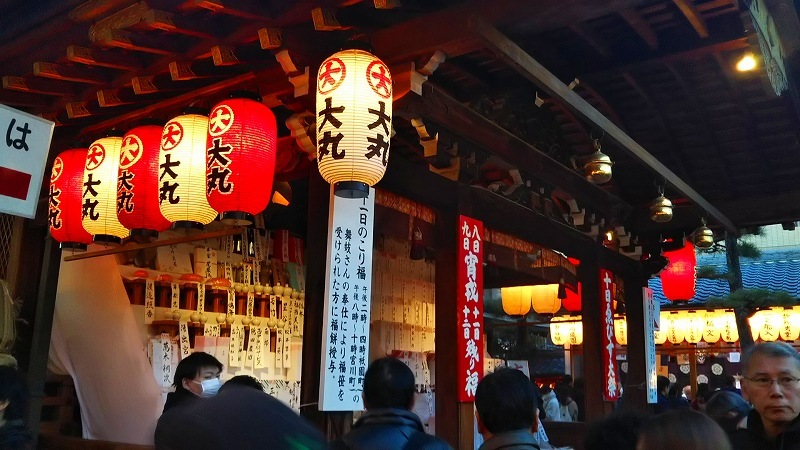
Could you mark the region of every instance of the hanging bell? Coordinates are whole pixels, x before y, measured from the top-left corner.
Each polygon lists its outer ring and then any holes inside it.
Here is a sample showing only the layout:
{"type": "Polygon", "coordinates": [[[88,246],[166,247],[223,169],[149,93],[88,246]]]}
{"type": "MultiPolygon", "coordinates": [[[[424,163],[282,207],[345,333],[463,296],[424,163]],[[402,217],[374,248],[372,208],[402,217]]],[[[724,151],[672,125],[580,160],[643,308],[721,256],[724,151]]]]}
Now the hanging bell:
{"type": "Polygon", "coordinates": [[[673,217],[673,204],[669,199],[664,196],[664,192],[663,187],[659,189],[659,196],[650,204],[650,217],[654,222],[661,223],[669,222],[673,217]]]}
{"type": "Polygon", "coordinates": [[[714,243],[714,235],[712,230],[706,226],[706,222],[704,218],[702,221],[702,225],[699,227],[692,233],[691,238],[692,242],[695,247],[703,249],[711,247],[714,243]]]}
{"type": "Polygon", "coordinates": [[[601,147],[598,139],[595,139],[593,145],[596,151],[588,157],[588,159],[583,168],[584,174],[587,180],[595,184],[601,184],[606,183],[612,179],[612,169],[613,163],[610,157],[601,152],[601,147]]]}

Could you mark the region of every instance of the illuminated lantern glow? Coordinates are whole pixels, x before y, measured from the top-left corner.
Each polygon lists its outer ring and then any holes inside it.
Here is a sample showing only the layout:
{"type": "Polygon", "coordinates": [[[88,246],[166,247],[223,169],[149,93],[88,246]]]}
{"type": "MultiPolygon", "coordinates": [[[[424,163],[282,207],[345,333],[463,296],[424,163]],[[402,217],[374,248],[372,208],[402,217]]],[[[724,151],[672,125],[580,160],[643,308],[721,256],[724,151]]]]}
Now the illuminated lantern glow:
{"type": "Polygon", "coordinates": [[[564,345],[567,341],[568,334],[570,330],[570,324],[565,322],[566,318],[562,317],[554,318],[550,321],[550,336],[553,344],[558,345],[564,345]]]}
{"type": "Polygon", "coordinates": [[[669,263],[660,275],[663,293],[667,299],[674,301],[687,301],[693,298],[696,292],[696,257],[694,248],[690,242],[686,241],[685,245],[680,249],[672,251],[664,252],[664,256],[669,259],[669,263]]]}
{"type": "Polygon", "coordinates": [[[771,310],[758,312],[763,315],[763,322],[761,325],[759,332],[759,337],[764,341],[769,342],[776,341],[780,336],[780,330],[782,327],[783,317],[781,313],[771,310]]]}
{"type": "Polygon", "coordinates": [[[679,344],[684,340],[686,332],[686,320],[676,314],[672,314],[669,321],[669,327],[667,330],[667,339],[673,344],[679,344]]]}
{"type": "Polygon", "coordinates": [[[501,296],[502,306],[505,313],[512,316],[524,316],[531,310],[531,290],[529,286],[516,286],[514,287],[507,287],[501,288],[501,296]]]}
{"type": "Polygon", "coordinates": [[[82,221],[82,200],[84,168],[88,149],[84,148],[74,148],[62,152],[55,158],[51,172],[48,199],[48,218],[49,230],[54,239],[60,243],[60,248],[85,251],[88,244],[92,243],[92,235],[85,230],[82,221]]]}
{"type": "Polygon", "coordinates": [[[627,335],[627,322],[625,318],[615,319],[614,322],[615,337],[618,344],[621,345],[627,345],[628,340],[627,335]]]}
{"type": "MultiPolygon", "coordinates": [[[[207,181],[206,192],[209,205],[220,213],[222,222],[233,225],[251,225],[255,216],[265,210],[270,201],[275,170],[277,147],[277,126],[275,117],[270,108],[263,104],[259,96],[253,96],[249,98],[234,98],[223,101],[213,107],[209,116],[206,175],[207,181]]],[[[235,95],[246,96],[248,92],[235,95]]]]}
{"type": "Polygon", "coordinates": [[[782,318],[782,322],[780,332],[781,339],[785,341],[794,341],[800,338],[800,315],[796,308],[784,308],[781,314],[782,318]]]}
{"type": "Polygon", "coordinates": [[[129,229],[133,238],[145,240],[157,238],[159,233],[169,228],[172,223],[162,215],[159,206],[159,152],[163,126],[157,125],[142,125],[132,129],[122,138],[117,185],[117,213],[120,223],[129,229]]]}
{"type": "Polygon", "coordinates": [[[739,333],[734,313],[731,311],[725,311],[718,320],[720,327],[720,332],[722,340],[727,343],[736,343],[739,339],[739,333]]]}
{"type": "Polygon", "coordinates": [[[564,308],[568,311],[573,312],[580,312],[582,308],[582,300],[580,292],[581,287],[579,282],[577,288],[578,292],[573,291],[567,287],[566,292],[566,298],[562,300],[562,304],[564,308]]]}
{"type": "Polygon", "coordinates": [[[716,311],[707,311],[704,315],[705,327],[703,333],[703,340],[708,343],[715,343],[720,340],[722,324],[720,318],[720,313],[716,311]]]}
{"type": "Polygon", "coordinates": [[[558,297],[558,284],[548,284],[546,285],[538,285],[530,286],[531,292],[531,303],[534,310],[537,314],[544,315],[554,315],[561,309],[561,301],[558,297]]]}
{"type": "Polygon", "coordinates": [[[686,327],[685,336],[686,341],[691,344],[697,344],[702,340],[706,323],[704,315],[695,312],[691,312],[683,318],[686,327]]]}
{"type": "Polygon", "coordinates": [[[317,122],[317,158],[319,171],[323,178],[334,186],[335,194],[342,197],[361,198],[368,196],[369,186],[375,185],[384,175],[389,158],[389,149],[392,130],[392,81],[389,69],[381,60],[366,51],[353,49],[337,52],[322,63],[318,72],[316,106],[317,122]]]}
{"type": "Polygon", "coordinates": [[[578,317],[571,317],[572,322],[569,324],[570,326],[567,337],[567,342],[571,345],[581,345],[583,340],[583,325],[581,319],[578,317]]]}
{"type": "Polygon", "coordinates": [[[159,205],[162,215],[177,228],[190,228],[201,229],[215,219],[217,212],[209,205],[206,194],[206,148],[209,120],[206,116],[190,112],[174,118],[165,125],[162,132],[159,155],[159,205]]]}
{"type": "Polygon", "coordinates": [[[661,313],[660,318],[660,330],[654,330],[654,340],[655,344],[664,344],[667,340],[667,331],[670,327],[669,323],[670,321],[669,314],[665,313],[661,313]]]}
{"type": "Polygon", "coordinates": [[[765,321],[764,315],[759,311],[749,318],[748,319],[748,323],[753,340],[756,341],[759,339],[759,335],[765,321]]]}
{"type": "Polygon", "coordinates": [[[93,235],[94,242],[110,244],[118,244],[129,235],[129,230],[120,223],[116,212],[117,200],[117,188],[120,153],[122,138],[117,136],[111,136],[96,140],[89,148],[85,162],[83,177],[83,186],[82,223],[87,232],[93,235]]]}

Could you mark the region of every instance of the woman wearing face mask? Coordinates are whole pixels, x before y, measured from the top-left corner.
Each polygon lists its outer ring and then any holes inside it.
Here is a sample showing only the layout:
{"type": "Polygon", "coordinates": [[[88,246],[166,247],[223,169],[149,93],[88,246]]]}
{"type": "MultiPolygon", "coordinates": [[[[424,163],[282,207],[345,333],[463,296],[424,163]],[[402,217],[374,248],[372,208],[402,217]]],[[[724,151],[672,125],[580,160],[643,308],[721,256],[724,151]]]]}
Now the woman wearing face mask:
{"type": "Polygon", "coordinates": [[[175,371],[173,384],[175,391],[168,394],[164,408],[165,412],[169,409],[188,400],[200,397],[206,398],[215,396],[221,385],[220,376],[222,365],[214,356],[203,352],[194,352],[179,362],[175,371]]]}

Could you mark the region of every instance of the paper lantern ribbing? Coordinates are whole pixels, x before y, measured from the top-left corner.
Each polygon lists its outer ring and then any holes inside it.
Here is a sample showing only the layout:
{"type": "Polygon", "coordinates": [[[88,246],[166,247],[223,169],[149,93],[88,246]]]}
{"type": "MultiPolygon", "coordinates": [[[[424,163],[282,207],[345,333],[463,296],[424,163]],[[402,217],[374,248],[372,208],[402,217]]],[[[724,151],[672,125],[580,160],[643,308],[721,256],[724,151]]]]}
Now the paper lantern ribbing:
{"type": "Polygon", "coordinates": [[[682,318],[677,315],[673,314],[668,323],[669,327],[667,330],[667,339],[673,344],[679,344],[684,340],[686,332],[686,320],[682,318]]]}
{"type": "Polygon", "coordinates": [[[502,306],[505,313],[512,316],[524,316],[531,310],[531,290],[529,286],[501,287],[501,296],[502,306]]]}
{"type": "Polygon", "coordinates": [[[780,332],[781,339],[785,341],[794,341],[800,338],[800,314],[796,308],[790,308],[788,307],[783,309],[782,313],[782,325],[780,332]]]}
{"type": "Polygon", "coordinates": [[[211,111],[209,118],[208,138],[207,142],[206,191],[209,205],[220,213],[222,222],[235,225],[250,225],[254,220],[254,216],[265,210],[271,198],[277,150],[277,128],[275,116],[270,109],[259,100],[248,98],[234,98],[218,103],[211,111]]]}
{"type": "Polygon", "coordinates": [[[694,249],[691,243],[687,241],[683,247],[677,250],[664,252],[664,256],[669,259],[669,263],[660,275],[663,293],[665,297],[673,301],[687,301],[691,299],[695,296],[696,281],[696,257],[694,249]]]}
{"type": "Polygon", "coordinates": [[[531,292],[531,301],[533,309],[537,314],[544,315],[553,315],[557,313],[561,307],[561,301],[558,297],[558,284],[549,284],[545,285],[538,285],[530,286],[531,292]]]}
{"type": "Polygon", "coordinates": [[[338,52],[326,59],[318,70],[316,107],[317,121],[317,159],[320,173],[325,180],[334,185],[335,195],[353,198],[367,197],[369,186],[375,185],[384,175],[389,157],[389,150],[392,127],[392,81],[389,69],[381,60],[366,51],[353,49],[338,52]]]}
{"type": "Polygon", "coordinates": [[[626,318],[614,319],[614,326],[616,342],[620,345],[627,345],[628,340],[627,335],[627,323],[626,318]]]}
{"type": "Polygon", "coordinates": [[[119,221],[116,210],[117,202],[117,187],[120,153],[122,137],[106,137],[96,140],[89,148],[86,159],[83,178],[83,187],[82,222],[85,229],[94,236],[94,241],[104,243],[120,243],[122,238],[129,236],[129,231],[119,221]]]}
{"type": "Polygon", "coordinates": [[[697,344],[702,340],[705,328],[705,317],[702,315],[694,312],[687,315],[683,318],[686,327],[685,336],[686,341],[691,344],[697,344]]]}
{"type": "Polygon", "coordinates": [[[550,322],[550,336],[553,344],[558,345],[564,345],[567,341],[567,336],[569,332],[570,324],[564,322],[566,318],[560,317],[558,318],[553,318],[550,322]]]}
{"type": "Polygon", "coordinates": [[[62,249],[86,250],[88,244],[92,243],[92,236],[84,229],[81,214],[84,167],[86,160],[88,149],[84,148],[74,148],[60,153],[55,159],[51,170],[48,209],[48,220],[50,232],[54,239],[59,242],[62,249]]]}
{"type": "Polygon", "coordinates": [[[169,228],[171,224],[162,214],[159,207],[159,152],[163,127],[158,125],[142,125],[132,129],[123,137],[120,155],[117,188],[117,213],[120,223],[131,230],[131,234],[134,238],[139,237],[147,239],[157,237],[158,233],[169,228]]]}
{"type": "Polygon", "coordinates": [[[664,344],[667,340],[667,336],[668,332],[670,319],[669,314],[665,313],[661,313],[660,318],[660,330],[654,330],[654,340],[655,344],[664,344]]]}
{"type": "Polygon", "coordinates": [[[581,286],[579,282],[577,286],[578,292],[573,291],[569,288],[566,289],[566,298],[562,300],[562,304],[564,308],[568,311],[573,312],[580,312],[582,308],[582,300],[580,291],[581,286]]]}
{"type": "Polygon", "coordinates": [[[736,343],[739,339],[739,333],[735,315],[733,312],[727,311],[717,320],[720,325],[720,332],[722,340],[728,343],[736,343]]]}
{"type": "Polygon", "coordinates": [[[703,333],[703,341],[710,343],[715,343],[720,340],[721,332],[721,313],[716,311],[709,311],[704,314],[705,326],[703,333]]]}
{"type": "Polygon", "coordinates": [[[582,322],[579,317],[570,317],[573,321],[569,330],[567,336],[567,342],[571,345],[581,345],[583,340],[583,326],[582,322]]]}
{"type": "Polygon", "coordinates": [[[159,156],[159,199],[160,211],[166,219],[174,222],[175,227],[195,228],[199,229],[213,221],[218,213],[209,205],[206,194],[206,148],[209,120],[206,116],[190,113],[173,118],[165,125],[162,132],[159,156]]]}

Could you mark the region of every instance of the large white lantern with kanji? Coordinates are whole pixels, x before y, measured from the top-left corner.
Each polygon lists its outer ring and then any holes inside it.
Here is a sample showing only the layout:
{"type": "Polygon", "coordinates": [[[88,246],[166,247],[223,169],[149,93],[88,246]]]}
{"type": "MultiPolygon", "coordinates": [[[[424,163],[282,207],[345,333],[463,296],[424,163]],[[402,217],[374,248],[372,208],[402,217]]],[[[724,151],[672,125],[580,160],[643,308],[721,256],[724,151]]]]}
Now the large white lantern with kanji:
{"type": "Polygon", "coordinates": [[[112,136],[99,139],[92,143],[88,151],[83,173],[82,216],[82,223],[85,230],[92,235],[94,242],[109,244],[119,244],[122,238],[128,237],[130,231],[120,223],[117,214],[117,188],[119,164],[122,136],[112,136]]]}
{"type": "Polygon", "coordinates": [[[192,228],[201,229],[216,218],[217,212],[210,206],[206,194],[206,180],[207,153],[206,149],[209,120],[207,116],[194,113],[187,113],[174,118],[165,125],[162,132],[159,156],[159,205],[162,215],[178,228],[192,228]]]}
{"type": "Polygon", "coordinates": [[[383,176],[388,162],[391,133],[392,109],[392,79],[388,68],[379,58],[364,50],[351,49],[338,52],[326,59],[321,65],[317,76],[316,119],[317,141],[317,158],[320,175],[333,186],[337,196],[352,198],[362,198],[367,196],[370,186],[375,185],[383,176]]]}

